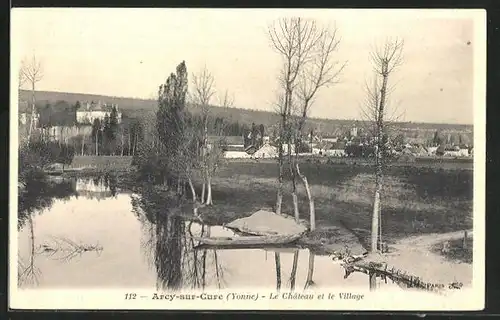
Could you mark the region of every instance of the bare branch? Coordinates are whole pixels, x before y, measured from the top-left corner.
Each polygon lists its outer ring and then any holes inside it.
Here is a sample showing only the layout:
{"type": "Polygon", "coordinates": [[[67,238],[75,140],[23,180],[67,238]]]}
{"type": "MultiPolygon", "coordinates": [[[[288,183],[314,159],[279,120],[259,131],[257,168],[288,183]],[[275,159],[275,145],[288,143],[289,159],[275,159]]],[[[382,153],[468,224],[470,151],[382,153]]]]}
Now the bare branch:
{"type": "Polygon", "coordinates": [[[43,77],[43,69],[41,61],[37,59],[35,55],[33,55],[30,60],[24,59],[21,64],[20,78],[24,79],[23,81],[28,81],[33,88],[37,82],[38,83],[43,77]]]}
{"type": "Polygon", "coordinates": [[[205,66],[198,74],[193,74],[193,85],[194,91],[192,95],[193,102],[198,105],[201,109],[203,115],[206,116],[208,112],[208,108],[210,104],[212,98],[215,93],[214,86],[214,79],[213,75],[209,72],[205,66]]]}
{"type": "Polygon", "coordinates": [[[229,94],[228,90],[225,90],[224,96],[221,97],[221,96],[218,97],[219,103],[221,107],[228,108],[234,107],[234,94],[229,95],[229,94]]]}
{"type": "Polygon", "coordinates": [[[382,47],[375,47],[370,53],[370,59],[375,72],[383,76],[389,74],[402,64],[403,60],[403,53],[404,41],[400,39],[392,40],[388,38],[382,47]]]}

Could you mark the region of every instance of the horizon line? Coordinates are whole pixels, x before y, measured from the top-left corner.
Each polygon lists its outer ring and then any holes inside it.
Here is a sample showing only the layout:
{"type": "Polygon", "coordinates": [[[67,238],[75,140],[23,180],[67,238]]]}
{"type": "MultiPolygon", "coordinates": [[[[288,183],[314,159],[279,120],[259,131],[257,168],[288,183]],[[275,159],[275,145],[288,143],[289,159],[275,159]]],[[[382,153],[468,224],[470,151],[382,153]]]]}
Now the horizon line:
{"type": "MultiPolygon", "coordinates": [[[[91,95],[122,99],[140,100],[145,101],[157,101],[154,99],[148,98],[120,96],[112,95],[108,94],[94,93],[72,92],[65,91],[47,90],[35,90],[35,92],[59,93],[63,94],[86,95],[91,95]]],[[[393,123],[411,123],[434,124],[451,125],[470,126],[474,127],[474,123],[462,123],[440,122],[431,122],[419,120],[410,120],[408,121],[390,121],[393,123]]],[[[313,120],[329,120],[352,121],[366,121],[361,119],[336,118],[314,117],[308,117],[308,119],[313,120]]],[[[241,107],[234,107],[227,107],[231,109],[262,112],[274,114],[274,112],[269,110],[254,109],[241,107]]],[[[25,91],[29,92],[32,90],[26,89],[18,89],[21,91],[25,91]]],[[[223,106],[215,105],[211,105],[214,107],[224,108],[223,106]]]]}

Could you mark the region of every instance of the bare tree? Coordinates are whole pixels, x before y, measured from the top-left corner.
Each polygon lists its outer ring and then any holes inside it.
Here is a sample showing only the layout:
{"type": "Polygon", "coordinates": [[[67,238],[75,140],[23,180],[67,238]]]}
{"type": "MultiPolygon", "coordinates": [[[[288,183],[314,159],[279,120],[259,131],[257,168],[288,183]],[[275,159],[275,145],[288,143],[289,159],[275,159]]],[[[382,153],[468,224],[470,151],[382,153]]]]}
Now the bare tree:
{"type": "Polygon", "coordinates": [[[301,18],[285,18],[274,22],[268,29],[272,48],[282,57],[283,66],[279,79],[279,86],[280,92],[278,102],[278,112],[280,117],[278,153],[279,174],[276,212],[281,214],[283,181],[283,142],[288,144],[287,152],[292,176],[292,194],[294,205],[294,214],[297,222],[299,218],[298,205],[296,191],[296,176],[298,172],[294,166],[294,162],[292,154],[292,142],[295,148],[295,158],[297,157],[299,142],[308,111],[316,94],[320,88],[335,82],[337,76],[343,68],[332,60],[332,54],[336,49],[339,43],[335,28],[319,27],[315,21],[301,18]],[[299,117],[295,116],[298,109],[299,117]]]}
{"type": "Polygon", "coordinates": [[[192,98],[195,104],[200,108],[202,119],[203,136],[202,143],[202,174],[203,180],[201,202],[208,205],[212,205],[212,200],[211,185],[209,180],[208,155],[208,122],[210,102],[215,93],[214,86],[214,76],[209,72],[205,66],[198,74],[193,74],[193,89],[192,98]],[[206,201],[205,198],[205,188],[206,190],[206,201]]]}
{"type": "Polygon", "coordinates": [[[296,121],[295,138],[295,158],[291,161],[292,177],[292,195],[294,203],[295,218],[298,222],[299,217],[295,179],[297,175],[300,177],[305,187],[309,202],[310,228],[311,231],[315,230],[315,210],[313,197],[306,177],[300,171],[298,159],[299,149],[302,144],[304,136],[304,129],[307,118],[317,93],[324,87],[328,87],[338,82],[339,76],[345,67],[347,62],[341,64],[337,61],[333,60],[333,56],[339,45],[340,40],[337,34],[337,29],[335,28],[325,28],[318,30],[318,40],[312,51],[312,57],[305,64],[300,75],[296,92],[299,108],[298,120],[296,121]]]}
{"type": "Polygon", "coordinates": [[[371,244],[371,252],[378,252],[381,233],[381,197],[383,185],[383,171],[387,132],[386,120],[387,113],[388,97],[391,90],[388,86],[389,77],[402,63],[404,42],[398,38],[394,40],[388,40],[380,47],[375,48],[370,54],[370,59],[373,67],[374,77],[372,85],[366,85],[366,99],[362,111],[373,129],[375,142],[375,190],[372,217],[371,244]]]}
{"type": "Polygon", "coordinates": [[[278,137],[278,164],[279,168],[278,179],[278,188],[276,206],[276,213],[280,215],[281,211],[283,194],[283,177],[284,155],[283,144],[287,138],[288,124],[291,112],[293,92],[296,80],[304,63],[307,59],[316,40],[313,36],[316,30],[316,26],[314,22],[305,20],[301,18],[283,18],[273,22],[268,28],[268,33],[272,48],[282,57],[283,65],[279,78],[279,88],[284,93],[279,93],[278,110],[280,118],[278,137]]]}
{"type": "Polygon", "coordinates": [[[34,125],[34,122],[36,114],[36,105],[35,88],[37,83],[42,80],[43,76],[43,68],[41,63],[34,54],[30,60],[23,60],[21,64],[21,68],[19,77],[20,83],[28,82],[31,88],[32,94],[32,106],[30,124],[28,134],[28,143],[29,143],[34,125]]]}
{"type": "Polygon", "coordinates": [[[218,98],[220,106],[226,109],[234,107],[234,96],[233,94],[229,94],[228,90],[225,90],[223,96],[219,96],[219,98],[218,98]]]}

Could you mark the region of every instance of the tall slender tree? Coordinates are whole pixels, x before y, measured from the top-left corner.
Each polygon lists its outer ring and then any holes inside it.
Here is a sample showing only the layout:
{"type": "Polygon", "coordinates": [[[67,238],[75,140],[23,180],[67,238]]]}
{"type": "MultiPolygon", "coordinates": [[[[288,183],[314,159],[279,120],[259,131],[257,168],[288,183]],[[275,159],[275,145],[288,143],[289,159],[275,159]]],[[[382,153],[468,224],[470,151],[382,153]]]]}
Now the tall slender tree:
{"type": "Polygon", "coordinates": [[[380,47],[374,49],[370,54],[370,58],[374,73],[373,85],[366,85],[366,100],[364,106],[364,114],[372,125],[375,141],[375,188],[372,217],[371,244],[371,252],[378,252],[380,240],[382,234],[381,221],[381,201],[383,185],[383,173],[386,144],[385,145],[383,137],[387,132],[387,127],[386,123],[388,108],[388,97],[391,90],[388,85],[389,83],[389,78],[402,63],[403,59],[403,54],[404,42],[398,38],[394,40],[388,40],[380,47]]]}
{"type": "Polygon", "coordinates": [[[201,71],[196,74],[193,74],[193,86],[192,99],[195,105],[199,108],[202,118],[203,136],[201,154],[202,152],[202,174],[203,178],[202,193],[202,202],[208,205],[212,205],[212,195],[210,171],[208,157],[209,157],[208,124],[211,101],[215,93],[214,84],[215,81],[213,76],[205,66],[201,71]],[[205,189],[206,191],[206,200],[205,197],[205,189]]]}
{"type": "Polygon", "coordinates": [[[161,165],[171,167],[169,175],[177,180],[177,191],[180,192],[181,177],[180,173],[182,169],[178,167],[176,160],[183,157],[183,150],[182,146],[184,133],[184,117],[186,102],[186,97],[188,89],[188,75],[186,65],[183,60],[176,68],[176,72],[170,74],[165,83],[160,86],[158,94],[158,110],[156,114],[156,128],[159,139],[163,145],[165,153],[163,159],[167,162],[161,165]]]}

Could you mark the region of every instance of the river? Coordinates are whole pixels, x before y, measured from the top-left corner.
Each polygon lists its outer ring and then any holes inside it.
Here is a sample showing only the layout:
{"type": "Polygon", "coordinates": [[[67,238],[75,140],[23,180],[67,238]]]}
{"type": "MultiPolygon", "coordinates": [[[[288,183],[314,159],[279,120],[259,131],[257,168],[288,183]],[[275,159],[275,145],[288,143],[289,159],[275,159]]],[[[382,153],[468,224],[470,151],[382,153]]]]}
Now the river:
{"type": "MultiPolygon", "coordinates": [[[[135,193],[117,188],[116,181],[109,177],[88,179],[78,178],[61,179],[50,183],[53,193],[45,192],[43,197],[35,194],[39,187],[24,197],[20,207],[18,232],[18,287],[23,288],[42,288],[46,289],[69,288],[93,289],[134,288],[170,290],[178,289],[187,290],[238,289],[266,289],[275,288],[283,290],[313,288],[368,287],[368,276],[361,273],[354,273],[344,280],[344,269],[328,256],[315,255],[308,248],[214,249],[198,249],[192,236],[232,236],[233,232],[220,226],[207,226],[187,221],[174,214],[175,210],[169,206],[169,202],[150,195],[135,193]]],[[[391,282],[382,286],[400,288],[391,282]]]]}

